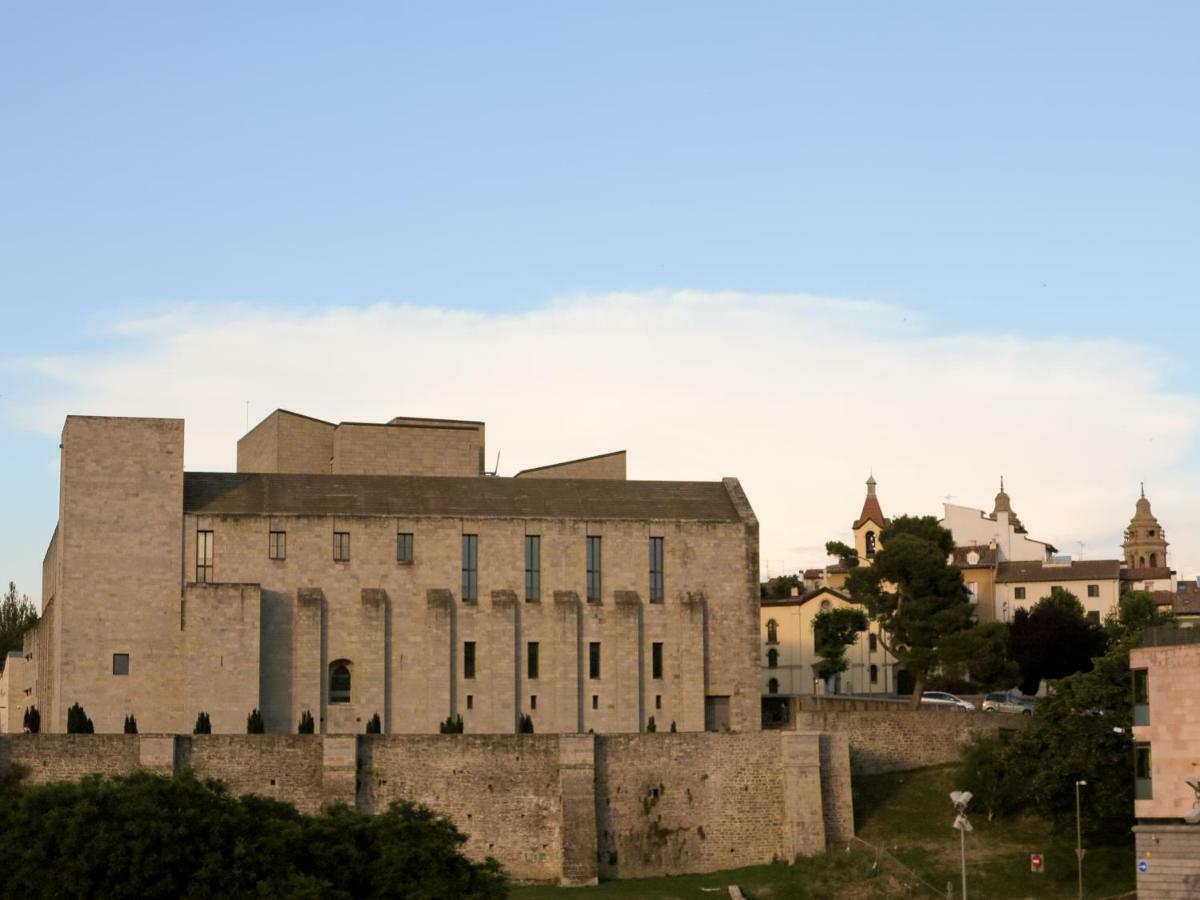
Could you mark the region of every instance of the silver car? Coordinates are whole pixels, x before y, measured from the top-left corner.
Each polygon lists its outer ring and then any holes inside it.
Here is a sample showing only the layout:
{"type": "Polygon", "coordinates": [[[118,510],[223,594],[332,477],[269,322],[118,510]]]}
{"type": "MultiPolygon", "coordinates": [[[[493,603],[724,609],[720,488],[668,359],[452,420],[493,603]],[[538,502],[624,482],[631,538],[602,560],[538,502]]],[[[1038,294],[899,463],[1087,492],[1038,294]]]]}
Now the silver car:
{"type": "Polygon", "coordinates": [[[986,694],[981,706],[984,712],[1001,712],[1017,714],[1032,715],[1035,707],[1035,700],[1017,694],[1002,692],[986,694]]]}
{"type": "Polygon", "coordinates": [[[949,693],[936,691],[925,691],[921,697],[921,705],[926,706],[949,708],[955,708],[965,710],[976,710],[975,704],[949,693]]]}

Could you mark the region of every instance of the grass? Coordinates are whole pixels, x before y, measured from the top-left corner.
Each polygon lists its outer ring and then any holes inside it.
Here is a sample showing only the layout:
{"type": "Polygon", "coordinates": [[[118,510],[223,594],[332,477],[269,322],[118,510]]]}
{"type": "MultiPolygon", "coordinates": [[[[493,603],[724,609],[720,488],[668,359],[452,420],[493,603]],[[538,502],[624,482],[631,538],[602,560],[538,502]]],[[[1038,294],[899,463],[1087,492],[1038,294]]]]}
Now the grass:
{"type": "MultiPolygon", "coordinates": [[[[899,866],[861,844],[813,858],[802,858],[793,865],[775,864],[707,874],[605,882],[593,888],[514,887],[513,900],[688,900],[728,898],[727,885],[738,884],[749,900],[877,900],[902,897],[942,898],[948,881],[954,884],[954,896],[959,896],[959,835],[951,826],[954,816],[948,797],[955,784],[958,767],[951,765],[895,774],[856,777],[854,782],[858,836],[898,860],[899,866]],[[919,885],[904,867],[943,893],[919,885]]],[[[988,821],[983,814],[971,816],[975,831],[967,835],[968,890],[972,900],[1025,900],[1069,900],[1076,897],[1076,872],[1073,833],[1062,833],[1037,816],[1026,816],[988,821]],[[1029,854],[1036,852],[1043,855],[1046,871],[1038,875],[1029,871],[1029,854]]],[[[1133,891],[1135,878],[1132,840],[1120,846],[1092,847],[1085,857],[1085,898],[1107,898],[1133,891]]]]}

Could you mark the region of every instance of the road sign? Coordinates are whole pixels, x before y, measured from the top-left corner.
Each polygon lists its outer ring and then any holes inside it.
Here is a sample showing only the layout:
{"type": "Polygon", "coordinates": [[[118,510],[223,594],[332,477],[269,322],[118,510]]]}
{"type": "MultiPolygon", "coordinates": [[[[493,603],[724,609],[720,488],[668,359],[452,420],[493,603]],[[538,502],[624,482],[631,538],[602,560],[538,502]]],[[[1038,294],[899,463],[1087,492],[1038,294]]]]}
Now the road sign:
{"type": "Polygon", "coordinates": [[[1030,871],[1036,873],[1040,873],[1044,872],[1044,859],[1041,853],[1031,853],[1030,858],[1030,871]]]}
{"type": "Polygon", "coordinates": [[[1137,867],[1140,873],[1144,873],[1148,872],[1149,866],[1148,861],[1143,859],[1144,860],[1139,860],[1137,867]]]}

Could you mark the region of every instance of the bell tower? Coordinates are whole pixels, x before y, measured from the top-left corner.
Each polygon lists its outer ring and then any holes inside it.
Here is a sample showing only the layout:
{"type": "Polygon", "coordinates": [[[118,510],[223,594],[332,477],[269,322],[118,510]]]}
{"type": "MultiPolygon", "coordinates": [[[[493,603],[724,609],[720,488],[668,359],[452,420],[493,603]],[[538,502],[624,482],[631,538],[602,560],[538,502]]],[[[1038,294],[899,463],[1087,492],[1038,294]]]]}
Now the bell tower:
{"type": "Polygon", "coordinates": [[[861,562],[869,563],[881,547],[878,536],[889,521],[883,515],[876,493],[877,482],[871,473],[866,483],[867,493],[859,518],[852,525],[856,550],[861,562]]]}
{"type": "Polygon", "coordinates": [[[1167,542],[1163,531],[1152,511],[1150,503],[1145,495],[1143,483],[1133,517],[1125,532],[1123,547],[1125,563],[1129,568],[1158,568],[1167,566],[1167,542]]]}

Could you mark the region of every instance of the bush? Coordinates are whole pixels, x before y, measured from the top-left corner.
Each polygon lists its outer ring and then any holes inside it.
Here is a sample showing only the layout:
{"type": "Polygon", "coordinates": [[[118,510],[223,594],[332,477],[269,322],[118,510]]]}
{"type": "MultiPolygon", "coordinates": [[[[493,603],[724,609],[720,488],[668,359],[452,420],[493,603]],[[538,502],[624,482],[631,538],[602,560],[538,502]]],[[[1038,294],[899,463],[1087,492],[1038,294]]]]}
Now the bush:
{"type": "Polygon", "coordinates": [[[23,729],[27,729],[31,733],[40,733],[40,724],[41,718],[40,713],[35,706],[31,706],[26,709],[23,718],[23,729]]]}
{"type": "Polygon", "coordinates": [[[201,711],[198,715],[192,734],[211,734],[211,725],[210,718],[207,712],[201,711]]]}
{"type": "Polygon", "coordinates": [[[462,734],[464,727],[462,718],[460,714],[459,716],[449,716],[445,721],[440,724],[440,733],[445,734],[462,734]]]}
{"type": "Polygon", "coordinates": [[[366,728],[366,734],[375,734],[377,735],[382,733],[382,726],[380,717],[378,713],[375,713],[368,721],[366,728]]]}
{"type": "Polygon", "coordinates": [[[674,733],[677,732],[676,722],[673,720],[671,723],[670,728],[670,732],[674,733]]]}
{"type": "Polygon", "coordinates": [[[137,722],[135,717],[132,713],[125,717],[123,732],[126,734],[138,734],[138,729],[137,722]]]}
{"type": "Polygon", "coordinates": [[[311,734],[315,733],[315,721],[310,711],[306,710],[301,714],[298,729],[298,734],[311,734]]]}
{"type": "Polygon", "coordinates": [[[527,714],[522,714],[519,721],[518,732],[525,734],[530,734],[534,733],[534,724],[531,716],[527,714]]]}
{"type": "Polygon", "coordinates": [[[646,725],[646,732],[653,733],[657,731],[657,727],[655,718],[652,714],[649,718],[646,725]]]}
{"type": "Polygon", "coordinates": [[[265,733],[264,721],[259,709],[255,707],[248,716],[247,721],[247,734],[261,734],[265,733]]]}
{"type": "Polygon", "coordinates": [[[469,900],[499,900],[507,895],[507,882],[496,860],[473,864],[460,853],[466,838],[449,820],[423,807],[399,802],[373,818],[337,806],[318,815],[303,815],[287,804],[252,796],[233,798],[221,784],[185,775],[169,778],[143,772],[107,779],[91,776],[80,782],[31,786],[0,782],[0,857],[5,860],[3,895],[33,898],[59,897],[66,885],[70,896],[103,896],[115,898],[240,897],[354,898],[358,897],[465,898],[469,900]]]}
{"type": "Polygon", "coordinates": [[[67,732],[71,734],[90,734],[94,733],[94,726],[91,719],[87,716],[83,708],[79,703],[75,703],[68,709],[67,724],[67,732]]]}

